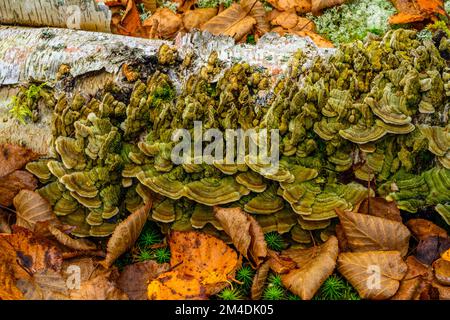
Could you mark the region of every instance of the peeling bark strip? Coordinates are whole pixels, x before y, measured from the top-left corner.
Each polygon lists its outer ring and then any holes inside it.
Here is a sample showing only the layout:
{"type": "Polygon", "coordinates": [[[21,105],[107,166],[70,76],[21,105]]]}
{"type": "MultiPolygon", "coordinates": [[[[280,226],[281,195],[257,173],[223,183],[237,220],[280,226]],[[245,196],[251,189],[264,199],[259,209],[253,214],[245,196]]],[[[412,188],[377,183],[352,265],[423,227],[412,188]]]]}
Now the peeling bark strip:
{"type": "Polygon", "coordinates": [[[20,25],[37,27],[46,26],[104,32],[111,32],[110,28],[111,14],[108,8],[102,3],[98,3],[94,0],[2,0],[0,7],[0,24],[20,25]]]}

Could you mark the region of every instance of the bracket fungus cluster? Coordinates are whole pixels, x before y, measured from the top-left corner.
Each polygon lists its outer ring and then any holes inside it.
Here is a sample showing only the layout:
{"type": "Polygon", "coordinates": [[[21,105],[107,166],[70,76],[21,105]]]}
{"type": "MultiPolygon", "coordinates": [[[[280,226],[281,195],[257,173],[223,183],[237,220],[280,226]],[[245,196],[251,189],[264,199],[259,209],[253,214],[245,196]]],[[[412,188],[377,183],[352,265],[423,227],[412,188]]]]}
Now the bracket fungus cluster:
{"type": "Polygon", "coordinates": [[[104,236],[110,234],[118,220],[128,211],[135,209],[153,193],[158,195],[149,217],[160,223],[163,230],[188,230],[194,228],[220,234],[221,227],[213,215],[212,206],[238,206],[255,216],[265,232],[290,233],[293,240],[302,243],[310,242],[310,230],[321,230],[325,239],[336,215],[335,209],[352,210],[374,190],[366,188],[367,182],[375,179],[378,193],[396,202],[401,209],[414,212],[425,206],[433,206],[446,220],[450,222],[450,127],[449,123],[450,69],[441,54],[449,40],[444,37],[431,41],[417,39],[415,31],[398,29],[389,31],[383,38],[370,37],[365,41],[342,46],[330,57],[318,56],[311,61],[301,52],[292,57],[289,69],[274,82],[266,71],[246,63],[237,63],[224,69],[216,53],[212,54],[206,64],[179,84],[179,76],[190,63],[165,45],[161,47],[156,71],[147,79],[136,79],[131,90],[111,85],[90,99],[76,93],[70,100],[66,94],[58,97],[54,111],[53,134],[54,158],[31,163],[26,167],[45,184],[38,192],[50,201],[55,211],[66,223],[76,226],[74,234],[81,236],[104,236]],[[210,164],[192,158],[178,165],[170,159],[176,143],[171,138],[177,129],[186,129],[195,140],[194,121],[201,121],[204,129],[217,129],[224,133],[227,129],[278,129],[280,135],[278,172],[269,172],[245,155],[243,163],[214,161],[210,164]]]}

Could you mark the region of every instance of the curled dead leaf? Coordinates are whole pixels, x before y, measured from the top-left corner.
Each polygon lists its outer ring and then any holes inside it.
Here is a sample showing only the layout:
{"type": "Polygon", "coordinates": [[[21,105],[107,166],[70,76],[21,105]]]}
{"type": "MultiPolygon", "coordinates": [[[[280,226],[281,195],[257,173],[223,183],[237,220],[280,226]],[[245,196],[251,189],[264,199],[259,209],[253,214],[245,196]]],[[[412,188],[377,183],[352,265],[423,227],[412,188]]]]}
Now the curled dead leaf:
{"type": "Polygon", "coordinates": [[[267,261],[266,261],[258,268],[254,277],[253,280],[251,288],[251,299],[254,300],[259,300],[263,294],[263,290],[265,286],[266,279],[267,279],[270,268],[269,262],[267,261]]]}
{"type": "Polygon", "coordinates": [[[348,252],[339,254],[338,261],[338,270],[352,285],[358,292],[361,297],[367,299],[382,300],[391,298],[398,290],[401,281],[405,275],[408,269],[406,264],[403,260],[399,251],[368,251],[364,252],[348,252]]]}
{"type": "Polygon", "coordinates": [[[395,202],[395,201],[388,202],[385,198],[381,197],[368,197],[363,200],[360,205],[358,211],[361,213],[379,217],[399,222],[403,222],[401,217],[400,212],[395,202]]]}
{"type": "Polygon", "coordinates": [[[324,9],[343,4],[346,0],[312,0],[312,4],[311,9],[312,13],[316,15],[320,13],[324,9]]]}
{"type": "Polygon", "coordinates": [[[268,0],[269,3],[275,8],[280,11],[288,11],[292,9],[293,9],[299,13],[306,13],[311,12],[311,0],[268,0]]]}
{"type": "Polygon", "coordinates": [[[23,295],[26,300],[69,300],[69,293],[66,282],[60,272],[56,272],[52,270],[44,270],[38,272],[34,274],[32,278],[28,279],[19,279],[15,285],[22,291],[23,295]]]}
{"type": "Polygon", "coordinates": [[[408,270],[405,276],[401,281],[400,286],[398,290],[395,295],[390,299],[395,300],[420,300],[423,293],[428,291],[430,286],[433,275],[430,267],[425,265],[421,263],[413,256],[409,256],[406,260],[408,270]]]}
{"type": "Polygon", "coordinates": [[[134,212],[118,225],[109,239],[107,246],[107,254],[104,261],[100,263],[106,268],[110,267],[117,258],[133,246],[139,236],[146,221],[147,221],[148,215],[152,205],[152,201],[150,201],[134,212]]]}
{"type": "Polygon", "coordinates": [[[225,232],[229,235],[238,251],[242,254],[257,268],[263,261],[267,255],[267,247],[262,229],[253,217],[246,213],[240,207],[230,208],[226,208],[214,207],[214,212],[215,216],[222,226],[225,232]]]}
{"type": "Polygon", "coordinates": [[[442,285],[449,286],[450,286],[450,262],[445,260],[441,258],[441,259],[436,260],[433,264],[434,272],[436,280],[442,285]]]}
{"type": "Polygon", "coordinates": [[[312,299],[314,295],[326,279],[332,274],[336,264],[336,260],[338,256],[338,242],[336,237],[332,236],[323,244],[306,249],[289,249],[282,252],[282,256],[290,257],[297,265],[297,268],[292,270],[287,274],[280,276],[285,287],[296,295],[300,296],[302,300],[308,300],[312,299]]]}
{"type": "Polygon", "coordinates": [[[129,300],[128,296],[122,291],[118,288],[116,282],[118,275],[116,269],[110,269],[97,276],[90,279],[81,284],[79,289],[75,289],[70,291],[70,299],[75,300],[129,300]]]}
{"type": "Polygon", "coordinates": [[[70,236],[62,231],[57,227],[53,226],[49,226],[48,228],[51,234],[55,237],[58,242],[69,248],[76,250],[86,251],[89,250],[96,250],[97,248],[96,244],[86,239],[75,239],[70,236]]]}
{"type": "Polygon", "coordinates": [[[397,250],[404,256],[407,254],[409,245],[410,232],[402,223],[369,215],[336,209],[339,218],[349,245],[352,251],[361,251],[382,250],[386,251],[393,250],[397,250]]]}

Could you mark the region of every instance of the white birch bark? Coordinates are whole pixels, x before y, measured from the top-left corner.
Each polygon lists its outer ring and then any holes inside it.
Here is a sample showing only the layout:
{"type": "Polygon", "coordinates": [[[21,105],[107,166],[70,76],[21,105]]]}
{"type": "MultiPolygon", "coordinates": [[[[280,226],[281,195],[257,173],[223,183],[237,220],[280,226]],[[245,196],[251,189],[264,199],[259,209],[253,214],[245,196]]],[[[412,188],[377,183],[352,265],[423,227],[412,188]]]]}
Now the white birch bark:
{"type": "Polygon", "coordinates": [[[36,27],[44,26],[104,32],[110,32],[111,13],[107,6],[102,3],[98,3],[94,0],[0,0],[0,24],[29,26],[36,27]]]}

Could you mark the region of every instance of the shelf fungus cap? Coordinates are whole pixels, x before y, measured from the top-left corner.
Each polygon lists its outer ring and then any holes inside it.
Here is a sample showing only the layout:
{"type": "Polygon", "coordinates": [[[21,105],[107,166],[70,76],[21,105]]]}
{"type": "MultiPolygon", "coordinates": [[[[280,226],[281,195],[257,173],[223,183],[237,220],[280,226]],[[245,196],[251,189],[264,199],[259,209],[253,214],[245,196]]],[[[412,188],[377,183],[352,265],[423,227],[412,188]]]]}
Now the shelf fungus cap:
{"type": "Polygon", "coordinates": [[[151,218],[156,221],[166,223],[170,223],[175,221],[177,217],[175,205],[175,201],[169,198],[167,198],[162,201],[154,206],[151,213],[151,218]]]}
{"type": "Polygon", "coordinates": [[[434,126],[424,125],[420,125],[419,128],[422,134],[427,138],[428,142],[428,150],[434,154],[438,156],[443,157],[450,151],[450,135],[449,126],[445,127],[434,126]]]}
{"type": "Polygon", "coordinates": [[[26,170],[33,174],[34,175],[41,181],[48,181],[52,176],[52,174],[49,169],[47,165],[50,160],[51,159],[41,159],[41,160],[30,162],[25,166],[26,170]]]}
{"type": "Polygon", "coordinates": [[[357,124],[349,127],[349,128],[339,131],[339,135],[343,138],[357,144],[366,144],[370,142],[376,141],[380,139],[388,133],[386,129],[377,125],[374,125],[370,127],[366,127],[365,125],[359,122],[357,124]]]}
{"type": "Polygon", "coordinates": [[[250,190],[244,186],[237,183],[234,178],[229,176],[221,179],[213,178],[206,178],[186,184],[186,197],[199,203],[211,206],[229,203],[239,200],[243,196],[249,194],[250,190]]]}
{"type": "Polygon", "coordinates": [[[69,169],[82,170],[86,167],[86,160],[84,154],[84,144],[82,139],[75,139],[67,137],[59,136],[55,141],[55,148],[57,152],[60,156],[65,168],[69,169]]]}
{"type": "Polygon", "coordinates": [[[299,225],[294,225],[290,232],[292,240],[293,240],[298,243],[303,244],[310,244],[312,241],[311,234],[309,231],[305,230],[299,225]]]}
{"type": "Polygon", "coordinates": [[[259,194],[254,197],[244,205],[244,211],[255,214],[271,214],[279,211],[284,208],[284,203],[283,198],[276,194],[276,190],[274,186],[269,188],[265,191],[259,194]]]}
{"type": "Polygon", "coordinates": [[[185,195],[185,187],[183,183],[175,179],[168,173],[156,176],[148,176],[146,171],[142,171],[136,175],[136,176],[140,183],[157,193],[163,195],[172,199],[178,199],[185,195]]]}
{"type": "Polygon", "coordinates": [[[250,190],[250,191],[258,193],[262,192],[266,190],[267,186],[262,176],[253,171],[245,171],[247,172],[243,172],[236,175],[236,182],[244,186],[250,190]]]}
{"type": "Polygon", "coordinates": [[[196,204],[194,210],[190,219],[192,226],[193,227],[197,229],[201,229],[203,228],[208,224],[212,225],[215,229],[219,230],[223,230],[223,229],[219,221],[215,218],[214,214],[213,209],[212,207],[200,204],[196,204]]]}
{"type": "Polygon", "coordinates": [[[64,175],[60,180],[69,191],[75,192],[80,196],[88,198],[92,198],[96,197],[99,191],[98,190],[94,183],[86,172],[74,172],[69,174],[64,175]]]}
{"type": "Polygon", "coordinates": [[[55,204],[53,208],[54,213],[58,216],[66,216],[72,214],[78,210],[80,206],[77,200],[71,196],[69,192],[65,192],[62,196],[55,204]]]}

